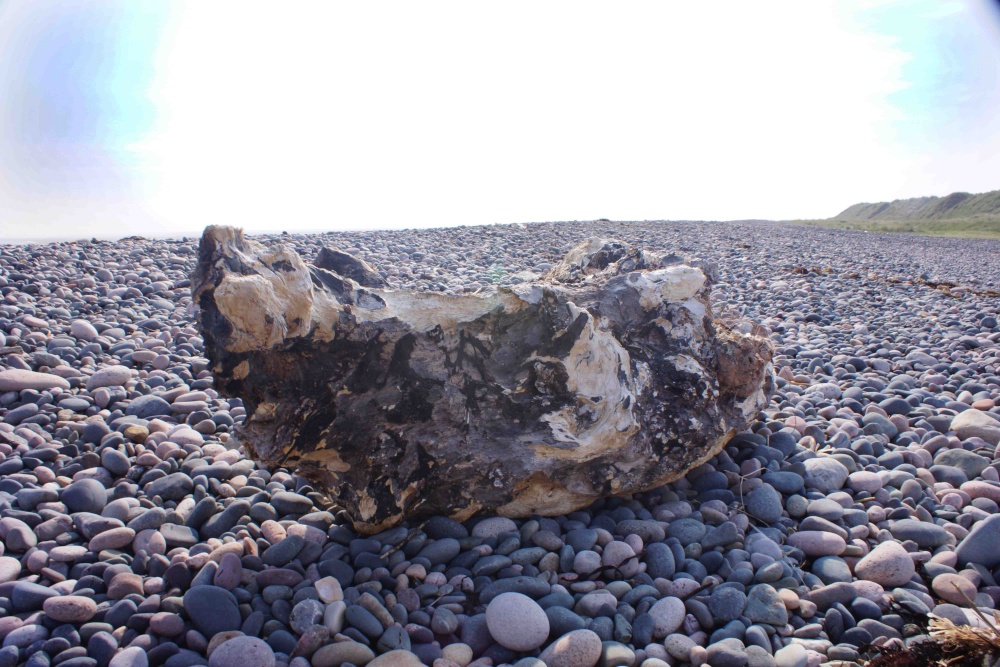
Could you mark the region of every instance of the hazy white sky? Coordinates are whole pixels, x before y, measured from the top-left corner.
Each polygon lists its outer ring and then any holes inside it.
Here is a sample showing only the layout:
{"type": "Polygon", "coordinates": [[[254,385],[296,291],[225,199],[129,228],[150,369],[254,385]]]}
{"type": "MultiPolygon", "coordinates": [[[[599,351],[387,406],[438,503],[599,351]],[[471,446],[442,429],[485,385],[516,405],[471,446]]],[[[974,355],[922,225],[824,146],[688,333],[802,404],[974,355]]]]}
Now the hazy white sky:
{"type": "Polygon", "coordinates": [[[1000,18],[987,0],[700,2],[307,2],[76,0],[7,0],[0,4],[0,239],[196,232],[208,223],[231,223],[259,230],[399,227],[577,219],[724,219],[827,217],[856,202],[1000,188],[1000,18]]]}

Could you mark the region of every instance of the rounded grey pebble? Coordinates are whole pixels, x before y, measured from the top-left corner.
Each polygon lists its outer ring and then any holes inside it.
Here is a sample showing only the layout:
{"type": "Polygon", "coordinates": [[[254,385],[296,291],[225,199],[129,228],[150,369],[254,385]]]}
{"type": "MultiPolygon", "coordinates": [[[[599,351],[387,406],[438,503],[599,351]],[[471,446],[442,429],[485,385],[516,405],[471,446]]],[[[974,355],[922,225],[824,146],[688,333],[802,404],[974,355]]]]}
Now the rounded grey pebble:
{"type": "Polygon", "coordinates": [[[224,642],[214,649],[209,660],[209,667],[275,667],[276,661],[274,651],[267,643],[257,637],[235,637],[224,642]]]}

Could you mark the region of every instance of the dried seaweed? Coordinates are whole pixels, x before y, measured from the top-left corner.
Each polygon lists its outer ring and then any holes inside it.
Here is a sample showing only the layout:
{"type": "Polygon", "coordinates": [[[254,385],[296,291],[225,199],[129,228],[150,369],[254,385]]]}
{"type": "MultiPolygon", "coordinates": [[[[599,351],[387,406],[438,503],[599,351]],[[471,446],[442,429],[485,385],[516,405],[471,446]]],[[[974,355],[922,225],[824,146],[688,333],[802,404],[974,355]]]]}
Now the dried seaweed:
{"type": "Polygon", "coordinates": [[[916,614],[909,610],[905,615],[908,621],[917,625],[927,635],[923,641],[913,642],[905,647],[896,646],[878,647],[869,645],[860,648],[862,653],[877,654],[865,663],[866,667],[1000,667],[1000,613],[994,611],[992,620],[972,604],[972,609],[981,619],[983,626],[957,625],[948,619],[931,614],[916,614]]]}

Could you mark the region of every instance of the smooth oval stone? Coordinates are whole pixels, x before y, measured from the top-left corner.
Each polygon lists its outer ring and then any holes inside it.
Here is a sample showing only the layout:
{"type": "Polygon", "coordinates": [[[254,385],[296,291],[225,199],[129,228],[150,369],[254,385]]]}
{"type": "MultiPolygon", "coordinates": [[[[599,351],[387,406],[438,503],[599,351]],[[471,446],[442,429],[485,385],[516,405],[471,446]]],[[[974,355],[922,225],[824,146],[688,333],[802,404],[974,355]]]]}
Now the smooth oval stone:
{"type": "Polygon", "coordinates": [[[424,547],[416,556],[428,559],[432,565],[439,565],[448,563],[461,552],[461,544],[457,539],[451,538],[444,538],[435,541],[424,547]]]}
{"type": "Polygon", "coordinates": [[[600,637],[591,630],[579,629],[565,634],[549,645],[538,658],[548,667],[594,667],[601,658],[602,650],[602,643],[600,637]]]}
{"type": "Polygon", "coordinates": [[[312,667],[337,667],[343,664],[368,665],[374,658],[375,654],[369,647],[356,641],[343,641],[332,643],[320,648],[311,658],[312,667]]]}
{"type": "Polygon", "coordinates": [[[112,657],[109,663],[108,667],[148,667],[149,663],[146,651],[140,647],[128,647],[119,652],[112,657]]]}
{"type": "Polygon", "coordinates": [[[103,510],[107,503],[107,489],[98,481],[94,479],[82,479],[67,486],[61,493],[61,499],[71,513],[84,512],[100,514],[103,510]]]}
{"type": "Polygon", "coordinates": [[[274,494],[271,499],[271,504],[280,515],[297,514],[304,514],[313,510],[313,501],[306,497],[292,492],[283,491],[274,494]]]}
{"type": "Polygon", "coordinates": [[[192,479],[186,474],[181,472],[177,472],[153,481],[146,485],[144,490],[148,496],[159,496],[164,500],[180,501],[192,492],[194,485],[192,479]]]}
{"type": "Polygon", "coordinates": [[[132,378],[132,373],[130,368],[123,366],[109,366],[99,369],[87,380],[86,387],[87,391],[92,391],[102,387],[119,386],[124,385],[132,378]]]}
{"type": "Polygon", "coordinates": [[[161,397],[154,394],[147,394],[139,397],[131,401],[126,410],[126,415],[135,416],[144,419],[150,419],[160,416],[166,416],[171,414],[171,404],[161,397]]]}
{"type": "Polygon", "coordinates": [[[906,540],[911,540],[915,542],[922,548],[935,548],[948,542],[949,534],[944,528],[935,524],[911,519],[905,519],[891,522],[890,521],[889,530],[895,538],[901,541],[906,540]]]}
{"type": "Polygon", "coordinates": [[[255,637],[247,637],[235,637],[224,642],[214,649],[209,660],[209,667],[274,667],[276,663],[273,649],[264,641],[255,637]]]}
{"type": "Polygon", "coordinates": [[[214,586],[197,586],[184,593],[183,602],[184,611],[198,630],[207,637],[211,637],[220,632],[240,629],[242,618],[235,597],[224,589],[214,586]]]}
{"type": "Polygon", "coordinates": [[[23,581],[15,583],[10,594],[10,600],[13,606],[13,610],[17,612],[25,612],[41,610],[45,601],[50,598],[58,596],[58,592],[36,583],[23,581]]]}
{"type": "Polygon", "coordinates": [[[486,614],[487,626],[492,637],[501,645],[514,651],[529,651],[539,648],[549,635],[549,621],[543,609],[533,600],[524,594],[511,592],[498,595],[487,605],[486,614]]]}
{"type": "Polygon", "coordinates": [[[96,613],[98,604],[88,597],[78,596],[58,596],[47,598],[43,603],[43,610],[48,617],[62,623],[84,623],[92,618],[96,613]]]}
{"type": "Polygon", "coordinates": [[[26,390],[43,390],[57,388],[70,390],[70,383],[65,379],[56,375],[19,369],[7,369],[0,372],[0,393],[13,391],[18,392],[26,390]]]}

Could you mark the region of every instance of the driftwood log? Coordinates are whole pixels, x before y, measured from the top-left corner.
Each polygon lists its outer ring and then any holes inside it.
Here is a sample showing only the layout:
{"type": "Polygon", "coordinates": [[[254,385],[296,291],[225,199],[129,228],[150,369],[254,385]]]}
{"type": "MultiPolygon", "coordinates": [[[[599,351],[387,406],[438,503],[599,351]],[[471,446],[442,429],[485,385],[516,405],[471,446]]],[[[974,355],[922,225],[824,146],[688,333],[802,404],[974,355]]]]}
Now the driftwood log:
{"type": "Polygon", "coordinates": [[[770,341],[748,322],[724,323],[713,317],[710,299],[711,266],[670,256],[658,261],[622,242],[590,239],[571,251],[559,265],[539,280],[480,294],[458,296],[389,289],[374,268],[345,253],[323,250],[312,267],[282,243],[263,246],[231,227],[211,226],[203,233],[192,288],[216,385],[223,394],[243,398],[248,418],[236,433],[250,455],[268,466],[292,467],[332,494],[362,533],[374,533],[409,519],[440,513],[463,520],[484,509],[510,517],[562,514],[585,506],[599,497],[634,493],[660,486],[712,457],[768,403],[774,384],[770,341]]]}

